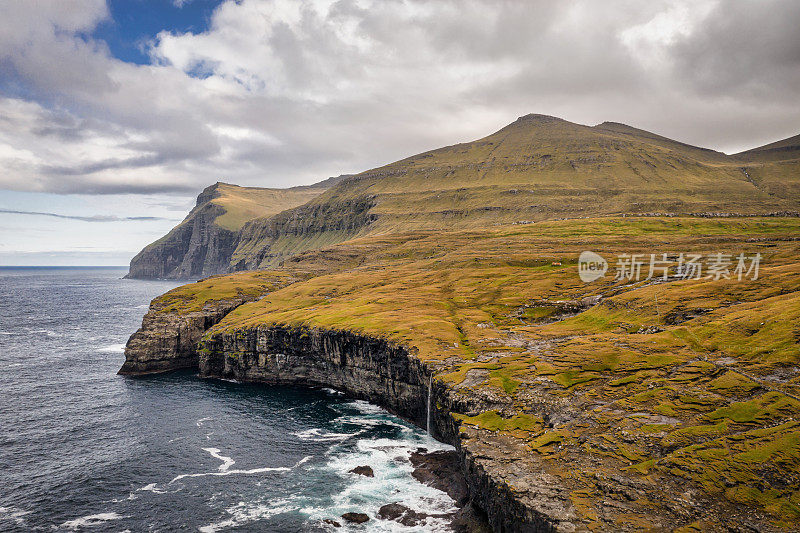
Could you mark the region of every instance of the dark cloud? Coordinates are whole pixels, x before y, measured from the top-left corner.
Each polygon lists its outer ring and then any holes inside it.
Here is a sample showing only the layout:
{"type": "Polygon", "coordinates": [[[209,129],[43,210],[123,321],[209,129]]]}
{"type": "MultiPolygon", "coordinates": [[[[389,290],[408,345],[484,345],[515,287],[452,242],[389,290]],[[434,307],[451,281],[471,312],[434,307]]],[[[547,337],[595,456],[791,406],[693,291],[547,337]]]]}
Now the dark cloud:
{"type": "Polygon", "coordinates": [[[751,99],[758,103],[772,102],[776,99],[797,105],[797,89],[800,85],[800,40],[797,35],[800,24],[800,2],[793,0],[764,0],[758,2],[735,0],[718,4],[698,30],[677,41],[670,49],[674,58],[676,76],[687,81],[698,92],[712,97],[729,96],[751,99]]]}
{"type": "Polygon", "coordinates": [[[47,212],[27,211],[4,209],[0,208],[0,213],[10,214],[43,216],[82,221],[89,222],[108,222],[131,221],[159,221],[164,220],[177,221],[180,219],[170,219],[162,217],[148,216],[134,216],[120,217],[112,215],[96,215],[88,216],[66,215],[47,212]]]}

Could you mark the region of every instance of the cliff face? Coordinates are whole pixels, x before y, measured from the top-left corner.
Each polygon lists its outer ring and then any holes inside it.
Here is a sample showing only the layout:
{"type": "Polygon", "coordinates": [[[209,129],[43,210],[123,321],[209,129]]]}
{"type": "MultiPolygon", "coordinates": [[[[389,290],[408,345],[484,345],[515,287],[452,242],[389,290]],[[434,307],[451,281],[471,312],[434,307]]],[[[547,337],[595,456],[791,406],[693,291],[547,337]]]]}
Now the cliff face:
{"type": "Polygon", "coordinates": [[[164,278],[169,279],[189,279],[227,272],[229,258],[235,246],[237,233],[215,224],[215,220],[227,212],[224,208],[211,202],[220,195],[218,183],[207,188],[198,196],[196,206],[183,221],[164,237],[146,247],[132,259],[127,278],[144,279],[164,278]]]}
{"type": "Polygon", "coordinates": [[[374,205],[374,200],[366,196],[338,201],[331,201],[317,204],[313,202],[284,212],[272,217],[253,220],[243,227],[231,259],[232,270],[242,270],[273,266],[282,259],[308,250],[338,243],[353,237],[377,219],[377,215],[369,211],[374,205]]]}
{"type": "MultiPolygon", "coordinates": [[[[208,335],[200,344],[199,367],[201,376],[253,382],[337,388],[354,397],[376,403],[430,431],[436,437],[457,447],[474,505],[485,512],[494,531],[519,532],[549,532],[559,528],[567,532],[575,528],[567,490],[534,469],[528,471],[518,462],[509,468],[508,459],[522,452],[521,445],[508,438],[503,443],[484,439],[477,433],[460,432],[451,412],[453,406],[463,409],[464,401],[454,395],[455,391],[432,377],[437,369],[424,364],[404,347],[381,339],[345,331],[283,326],[261,326],[253,329],[208,335]],[[514,489],[507,483],[515,480],[514,489]]],[[[486,409],[489,404],[485,400],[472,399],[470,409],[486,409]]]]}
{"type": "Polygon", "coordinates": [[[294,283],[298,278],[284,271],[240,273],[226,278],[212,277],[187,286],[176,288],[152,301],[149,310],[144,317],[141,328],[130,337],[125,350],[126,361],[118,373],[128,375],[137,375],[168,371],[183,368],[196,368],[198,364],[197,346],[203,334],[233,310],[241,305],[258,299],[269,292],[294,283]]]}
{"type": "Polygon", "coordinates": [[[126,361],[118,373],[124,375],[139,375],[162,372],[186,368],[196,368],[198,364],[197,345],[203,334],[231,311],[249,299],[241,298],[217,303],[202,310],[189,313],[180,313],[164,311],[158,303],[154,302],[143,319],[142,327],[130,337],[126,345],[125,352],[126,361]]]}
{"type": "Polygon", "coordinates": [[[314,185],[295,187],[287,189],[272,189],[238,186],[219,182],[206,188],[198,197],[195,206],[183,221],[165,236],[146,247],[132,259],[127,277],[142,279],[164,278],[169,279],[193,279],[232,271],[231,259],[239,242],[241,230],[250,221],[260,219],[266,220],[283,211],[305,204],[341,180],[344,176],[329,179],[314,185]]]}

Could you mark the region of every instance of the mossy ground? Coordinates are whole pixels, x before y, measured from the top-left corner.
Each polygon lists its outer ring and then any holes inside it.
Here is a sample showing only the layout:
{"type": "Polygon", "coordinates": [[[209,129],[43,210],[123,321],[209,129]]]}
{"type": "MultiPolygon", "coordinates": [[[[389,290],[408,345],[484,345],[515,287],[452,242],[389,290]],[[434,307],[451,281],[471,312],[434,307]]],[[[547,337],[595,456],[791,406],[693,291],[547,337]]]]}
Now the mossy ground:
{"type": "MultiPolygon", "coordinates": [[[[276,323],[362,331],[413,347],[419,358],[439,368],[436,378],[450,386],[484,390],[503,400],[503,408],[476,413],[454,413],[459,422],[494,432],[505,432],[527,442],[528,450],[574,487],[573,502],[588,524],[602,512],[593,478],[623,472],[653,486],[654,497],[640,509],[658,509],[658,490],[686,483],[712,498],[758,510],[776,527],[793,528],[800,526],[800,375],[798,371],[800,332],[800,219],[779,217],[722,219],[672,217],[578,219],[455,232],[416,232],[353,240],[322,251],[309,252],[284,265],[287,270],[314,274],[234,310],[207,335],[276,323]],[[611,258],[620,253],[762,253],[758,280],[688,280],[653,283],[604,280],[585,285],[577,275],[577,255],[588,248],[611,258]],[[593,302],[600,295],[600,302],[549,323],[546,302],[593,302]],[[470,370],[478,370],[486,378],[465,386],[470,370]],[[554,423],[546,419],[555,412],[566,413],[554,423]]],[[[219,297],[218,290],[262,290],[270,281],[250,272],[180,289],[171,298],[200,302],[219,297]]],[[[645,510],[636,517],[646,525],[645,510]]]]}
{"type": "Polygon", "coordinates": [[[286,286],[298,280],[298,274],[279,271],[260,271],[258,272],[245,272],[224,276],[213,276],[191,284],[181,286],[171,290],[153,301],[159,312],[184,314],[203,310],[205,307],[221,301],[228,301],[242,298],[254,299],[266,293],[286,286]]]}
{"type": "Polygon", "coordinates": [[[271,216],[287,209],[301,205],[309,201],[325,191],[325,187],[297,187],[285,189],[275,189],[251,187],[244,187],[223,183],[217,185],[219,196],[214,198],[211,202],[224,208],[226,212],[216,218],[215,223],[221,227],[233,231],[239,230],[249,221],[257,218],[271,216]]]}

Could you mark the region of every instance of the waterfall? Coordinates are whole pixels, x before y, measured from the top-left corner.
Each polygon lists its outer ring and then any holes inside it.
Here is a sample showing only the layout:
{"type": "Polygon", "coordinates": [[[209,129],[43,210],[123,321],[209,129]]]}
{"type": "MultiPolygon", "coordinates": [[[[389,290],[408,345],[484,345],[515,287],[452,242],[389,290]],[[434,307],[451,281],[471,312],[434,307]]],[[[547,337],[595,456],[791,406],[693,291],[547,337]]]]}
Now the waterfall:
{"type": "Polygon", "coordinates": [[[427,431],[428,435],[431,435],[431,409],[432,387],[432,381],[433,375],[431,374],[429,378],[429,382],[427,404],[427,431]]]}

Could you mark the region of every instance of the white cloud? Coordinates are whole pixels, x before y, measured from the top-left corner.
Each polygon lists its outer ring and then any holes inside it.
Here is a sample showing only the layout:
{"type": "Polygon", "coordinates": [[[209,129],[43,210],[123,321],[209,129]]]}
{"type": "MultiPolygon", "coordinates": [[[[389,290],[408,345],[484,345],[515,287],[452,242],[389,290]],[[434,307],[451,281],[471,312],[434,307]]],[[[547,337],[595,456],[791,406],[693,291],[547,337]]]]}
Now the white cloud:
{"type": "Polygon", "coordinates": [[[527,112],[549,113],[587,124],[613,119],[714,148],[740,148],[795,133],[800,116],[791,82],[800,79],[800,53],[794,44],[798,10],[789,2],[686,1],[616,2],[407,1],[351,0],[310,2],[245,0],[224,2],[213,14],[209,31],[198,34],[161,33],[150,46],[153,65],[130,65],[111,57],[105,45],[85,37],[109,13],[103,2],[3,2],[0,8],[0,118],[0,188],[37,191],[98,193],[196,191],[220,178],[249,185],[287,186],[372,167],[427,149],[485,135],[527,112]],[[749,20],[758,20],[770,35],[742,32],[749,20]],[[738,64],[760,74],[751,80],[738,64]]]}

